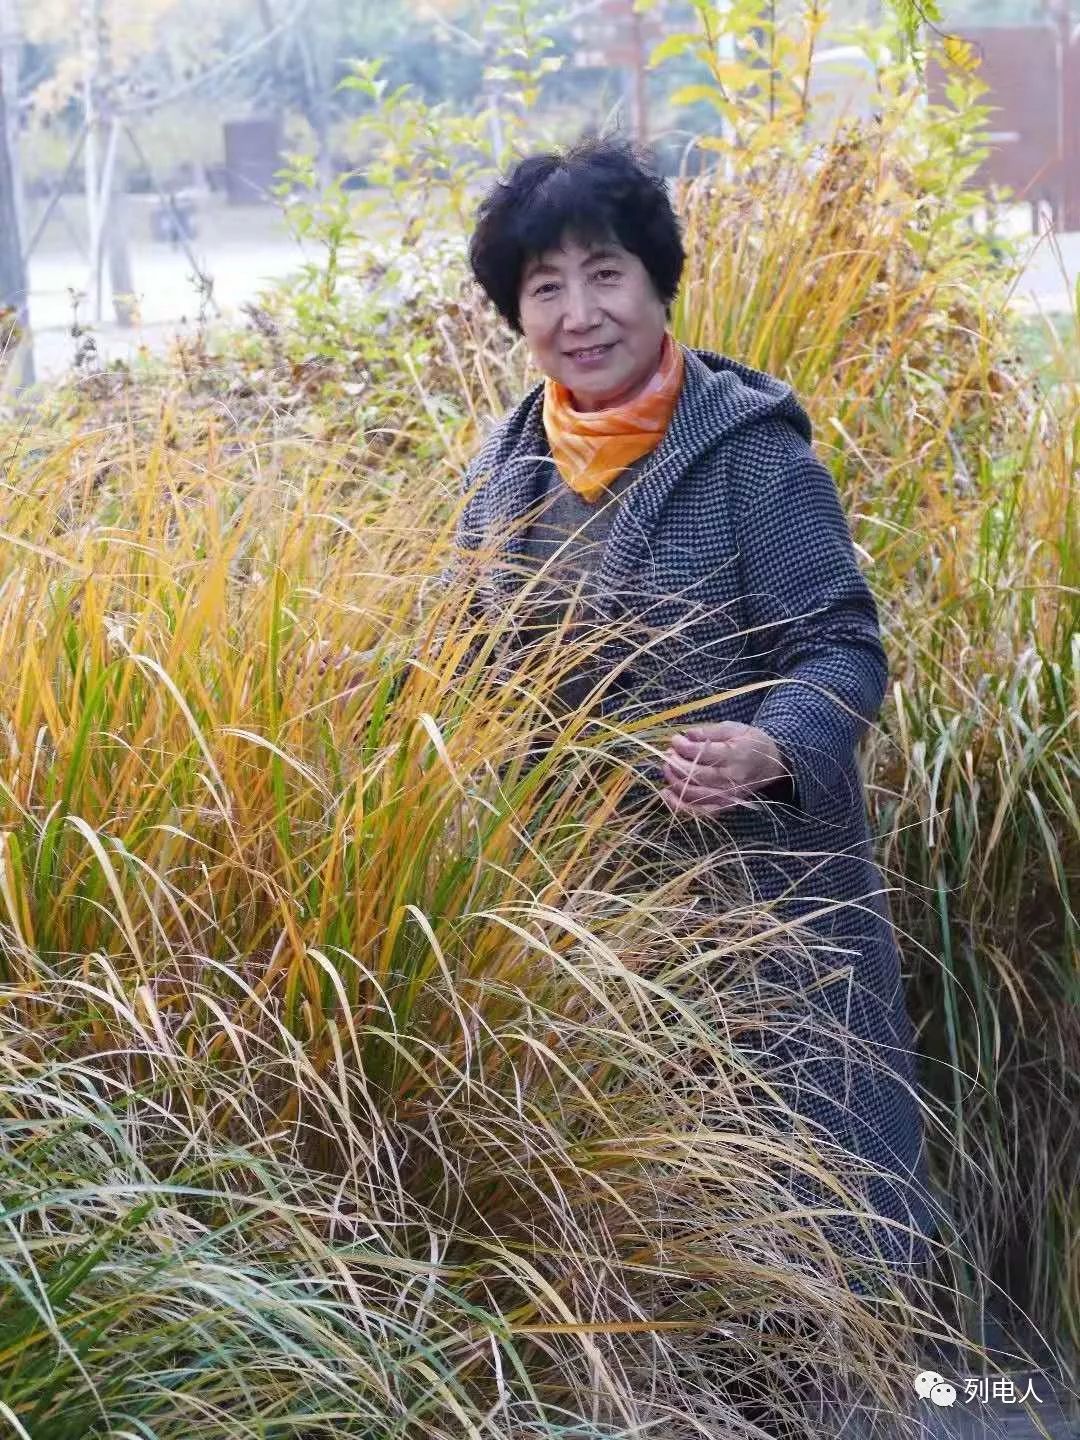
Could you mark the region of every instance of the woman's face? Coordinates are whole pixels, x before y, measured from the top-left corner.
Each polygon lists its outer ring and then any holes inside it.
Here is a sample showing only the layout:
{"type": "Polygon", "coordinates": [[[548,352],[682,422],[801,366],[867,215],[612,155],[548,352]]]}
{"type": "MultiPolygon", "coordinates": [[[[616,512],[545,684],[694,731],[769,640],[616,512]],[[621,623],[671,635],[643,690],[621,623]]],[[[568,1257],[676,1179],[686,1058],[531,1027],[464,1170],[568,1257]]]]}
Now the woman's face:
{"type": "Polygon", "coordinates": [[[569,389],[576,409],[586,411],[603,409],[633,399],[657,369],[666,323],[664,306],[642,261],[613,240],[582,245],[564,236],[562,245],[530,260],[523,270],[519,296],[521,325],[534,362],[540,370],[569,389]],[[608,347],[595,358],[576,353],[599,346],[608,347]]]}

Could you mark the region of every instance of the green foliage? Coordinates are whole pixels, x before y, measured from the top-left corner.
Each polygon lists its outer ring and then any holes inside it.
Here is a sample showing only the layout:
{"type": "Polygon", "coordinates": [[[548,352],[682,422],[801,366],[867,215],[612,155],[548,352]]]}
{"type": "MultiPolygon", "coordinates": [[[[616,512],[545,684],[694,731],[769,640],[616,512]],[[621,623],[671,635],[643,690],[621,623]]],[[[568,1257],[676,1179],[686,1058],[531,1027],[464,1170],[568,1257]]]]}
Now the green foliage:
{"type": "Polygon", "coordinates": [[[910,50],[915,51],[921,47],[921,29],[924,24],[939,22],[943,19],[939,0],[888,0],[896,15],[902,35],[910,50]]]}
{"type": "MultiPolygon", "coordinates": [[[[506,99],[523,115],[536,107],[545,76],[557,73],[562,68],[564,56],[548,54],[556,45],[551,30],[559,18],[545,0],[496,0],[485,12],[482,18],[483,29],[494,51],[494,61],[485,67],[484,78],[498,86],[506,99]]],[[[497,166],[502,166],[505,154],[495,154],[493,158],[497,166]]]]}
{"type": "Polygon", "coordinates": [[[811,3],[803,9],[795,26],[777,17],[757,0],[735,0],[721,10],[706,0],[691,0],[698,24],[692,29],[671,33],[651,51],[650,67],[691,54],[707,73],[708,79],[678,87],[669,99],[674,107],[708,103],[722,120],[727,135],[698,137],[701,147],[727,153],[733,149],[752,154],[784,142],[806,119],[808,103],[807,85],[811,56],[828,15],[825,3],[811,3]],[[723,58],[730,48],[735,58],[723,58]],[[726,37],[731,47],[720,47],[726,37]]]}
{"type": "Polygon", "coordinates": [[[363,109],[349,124],[345,143],[362,158],[355,168],[326,182],[312,154],[295,153],[280,178],[279,195],[288,202],[288,217],[297,235],[321,248],[322,260],[303,266],[289,292],[268,298],[266,306],[291,362],[304,363],[315,353],[326,367],[347,370],[346,385],[358,385],[360,376],[386,377],[394,373],[407,389],[411,374],[426,364],[437,341],[423,325],[411,331],[401,321],[400,307],[419,292],[432,301],[449,302],[460,285],[460,266],[479,180],[503,168],[536,129],[534,114],[543,83],[561,69],[561,57],[551,54],[554,18],[542,0],[500,0],[482,14],[489,61],[484,73],[497,82],[506,102],[497,113],[489,106],[464,115],[445,102],[431,104],[407,84],[390,87],[381,58],[353,60],[338,88],[359,100],[363,109]]]}

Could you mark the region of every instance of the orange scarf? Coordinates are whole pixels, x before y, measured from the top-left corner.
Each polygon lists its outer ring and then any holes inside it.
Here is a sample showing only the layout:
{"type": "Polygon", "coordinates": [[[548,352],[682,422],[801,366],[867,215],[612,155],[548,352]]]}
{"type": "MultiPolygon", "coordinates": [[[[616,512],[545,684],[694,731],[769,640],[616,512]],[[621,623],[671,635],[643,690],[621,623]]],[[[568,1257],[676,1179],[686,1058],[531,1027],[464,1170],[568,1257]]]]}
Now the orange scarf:
{"type": "Polygon", "coordinates": [[[627,403],[598,411],[584,412],[573,409],[570,389],[548,376],[544,384],[543,421],[557,468],[569,487],[587,501],[595,501],[619,472],[658,445],[674,413],[683,380],[684,360],[682,350],[669,331],[665,330],[659,366],[642,391],[627,403]]]}

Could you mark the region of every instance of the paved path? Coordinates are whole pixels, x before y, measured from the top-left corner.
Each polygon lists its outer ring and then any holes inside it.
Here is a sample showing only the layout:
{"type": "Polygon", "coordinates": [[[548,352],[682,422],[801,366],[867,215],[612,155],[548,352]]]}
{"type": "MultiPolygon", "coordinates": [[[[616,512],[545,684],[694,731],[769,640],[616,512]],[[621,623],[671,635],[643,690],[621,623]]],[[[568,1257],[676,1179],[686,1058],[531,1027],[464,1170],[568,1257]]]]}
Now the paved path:
{"type": "Polygon", "coordinates": [[[1077,306],[1077,286],[1080,281],[1080,232],[1061,234],[1049,232],[1039,237],[1029,236],[1023,240],[1026,258],[1024,272],[1013,294],[1013,308],[1030,313],[1075,313],[1077,306]]]}
{"type": "MultiPolygon", "coordinates": [[[[95,321],[91,299],[84,299],[78,309],[79,323],[91,330],[100,357],[107,361],[134,358],[142,348],[152,353],[163,353],[177,333],[193,329],[201,303],[191,259],[181,247],[152,238],[150,220],[154,197],[131,196],[127,204],[132,275],[138,306],[138,321],[132,328],[115,325],[105,266],[103,321],[95,321]]],[[[200,203],[197,235],[189,244],[198,266],[214,280],[214,297],[223,318],[242,322],[241,306],[256,298],[260,290],[298,270],[317,251],[303,246],[290,231],[278,205],[229,207],[217,198],[200,203]]],[[[88,264],[85,253],[84,217],[76,199],[64,201],[63,214],[54,218],[30,265],[30,306],[38,378],[60,376],[72,363],[77,343],[71,332],[74,311],[71,293],[88,290],[88,264]]]]}

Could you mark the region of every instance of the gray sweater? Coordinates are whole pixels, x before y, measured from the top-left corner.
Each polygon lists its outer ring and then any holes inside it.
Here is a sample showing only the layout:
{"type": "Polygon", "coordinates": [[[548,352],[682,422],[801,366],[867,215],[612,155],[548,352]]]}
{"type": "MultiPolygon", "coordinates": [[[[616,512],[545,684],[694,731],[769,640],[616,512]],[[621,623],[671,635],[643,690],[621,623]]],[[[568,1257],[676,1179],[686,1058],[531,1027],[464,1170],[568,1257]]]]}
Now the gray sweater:
{"type": "MultiPolygon", "coordinates": [[[[534,514],[523,537],[522,560],[528,574],[537,576],[532,594],[521,602],[522,644],[539,641],[567,615],[567,641],[578,639],[578,629],[597,619],[595,573],[617,509],[650,457],[647,453],[616,476],[596,501],[586,501],[567,485],[553,461],[546,464],[534,514]]],[[[597,678],[594,663],[584,663],[575,667],[555,689],[552,706],[557,712],[581,709],[597,678]]]]}

